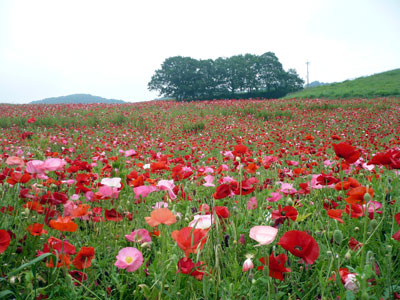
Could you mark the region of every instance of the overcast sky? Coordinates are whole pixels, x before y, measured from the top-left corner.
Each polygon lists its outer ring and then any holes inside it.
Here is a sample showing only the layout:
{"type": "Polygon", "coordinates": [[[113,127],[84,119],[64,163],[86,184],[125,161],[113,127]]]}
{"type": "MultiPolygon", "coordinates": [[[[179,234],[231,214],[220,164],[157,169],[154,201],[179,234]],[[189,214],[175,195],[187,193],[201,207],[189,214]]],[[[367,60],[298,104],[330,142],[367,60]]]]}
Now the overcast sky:
{"type": "Polygon", "coordinates": [[[400,0],[262,0],[258,1],[210,0],[195,1],[191,0],[106,1],[96,0],[0,0],[0,102],[24,103],[49,97],[83,93],[129,101],[146,101],[156,98],[159,94],[147,91],[147,84],[155,70],[159,68],[166,58],[178,55],[201,59],[216,58],[248,53],[259,55],[269,51],[274,52],[285,69],[295,68],[302,79],[306,78],[306,60],[310,61],[310,81],[335,82],[400,68],[400,0]]]}

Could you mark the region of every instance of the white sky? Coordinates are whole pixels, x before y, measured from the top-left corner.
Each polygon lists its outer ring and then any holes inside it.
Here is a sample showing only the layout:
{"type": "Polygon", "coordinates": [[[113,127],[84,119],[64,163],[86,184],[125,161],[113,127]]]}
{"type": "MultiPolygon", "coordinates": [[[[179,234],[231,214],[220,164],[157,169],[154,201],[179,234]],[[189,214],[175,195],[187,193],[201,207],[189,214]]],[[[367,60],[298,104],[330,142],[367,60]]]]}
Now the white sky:
{"type": "Polygon", "coordinates": [[[159,93],[147,91],[147,84],[154,72],[166,58],[179,55],[203,59],[249,53],[260,55],[269,51],[274,52],[286,69],[294,67],[302,78],[306,78],[306,60],[310,61],[310,81],[335,82],[398,68],[400,64],[400,0],[244,0],[240,1],[228,0],[159,0],[107,0],[0,0],[0,102],[24,103],[49,97],[83,93],[129,101],[144,101],[156,98],[159,93]]]}

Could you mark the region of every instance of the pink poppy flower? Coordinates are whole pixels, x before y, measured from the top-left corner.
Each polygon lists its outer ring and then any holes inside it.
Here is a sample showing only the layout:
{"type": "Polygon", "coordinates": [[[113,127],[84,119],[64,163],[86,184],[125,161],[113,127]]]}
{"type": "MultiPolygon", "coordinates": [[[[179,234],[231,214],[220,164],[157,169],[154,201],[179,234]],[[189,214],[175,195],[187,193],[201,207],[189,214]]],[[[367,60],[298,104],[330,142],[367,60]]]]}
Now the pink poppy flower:
{"type": "Polygon", "coordinates": [[[248,201],[247,209],[252,210],[257,208],[257,198],[255,197],[251,197],[248,201]]]}
{"type": "Polygon", "coordinates": [[[251,238],[259,243],[257,246],[266,245],[267,245],[273,242],[276,237],[278,231],[279,230],[275,228],[270,226],[255,226],[250,229],[249,237],[251,238]]]}
{"type": "Polygon", "coordinates": [[[116,177],[114,178],[104,178],[101,180],[101,184],[112,188],[120,188],[121,186],[121,178],[116,177]]]}
{"type": "Polygon", "coordinates": [[[367,209],[368,207],[368,215],[370,219],[373,219],[374,217],[374,213],[382,214],[382,211],[378,211],[380,208],[381,210],[382,205],[381,203],[374,201],[370,201],[365,205],[363,205],[364,209],[366,205],[367,209]]]}
{"type": "Polygon", "coordinates": [[[200,229],[206,229],[211,227],[214,222],[213,215],[209,214],[207,215],[195,215],[193,220],[189,223],[189,227],[200,229]]]}
{"type": "Polygon", "coordinates": [[[66,161],[62,159],[56,158],[51,158],[44,161],[44,165],[43,168],[47,171],[59,171],[63,170],[64,166],[66,165],[66,161]]]}
{"type": "Polygon", "coordinates": [[[6,159],[5,163],[9,165],[16,165],[22,168],[25,164],[23,159],[17,156],[11,156],[6,159]]]}
{"type": "Polygon", "coordinates": [[[100,187],[98,192],[101,196],[103,198],[112,198],[117,199],[119,195],[119,191],[115,188],[113,188],[105,185],[100,187]]]}
{"type": "Polygon", "coordinates": [[[135,194],[135,198],[136,200],[140,198],[140,197],[144,198],[148,196],[151,193],[157,190],[157,187],[153,186],[148,186],[142,185],[144,186],[139,186],[135,188],[133,188],[133,190],[135,194]]]}
{"type": "Polygon", "coordinates": [[[166,208],[168,207],[168,203],[163,201],[158,201],[160,202],[156,202],[154,206],[152,206],[153,209],[166,208]]]}
{"type": "Polygon", "coordinates": [[[289,195],[294,194],[298,191],[293,187],[293,185],[289,183],[280,182],[281,186],[281,187],[280,191],[286,195],[289,195]]]}
{"type": "Polygon", "coordinates": [[[280,193],[276,192],[272,192],[271,195],[273,197],[266,198],[267,201],[272,202],[276,202],[282,198],[283,197],[280,193]]]}
{"type": "Polygon", "coordinates": [[[214,176],[210,175],[208,175],[204,177],[205,182],[206,181],[203,185],[203,186],[210,187],[215,187],[214,183],[213,185],[214,176]]]}
{"type": "Polygon", "coordinates": [[[126,269],[128,273],[129,272],[132,272],[137,270],[143,263],[143,256],[141,252],[137,249],[132,247],[127,247],[122,249],[121,249],[116,257],[117,260],[114,265],[118,268],[121,269],[126,269]]]}
{"type": "Polygon", "coordinates": [[[158,186],[159,190],[167,190],[170,198],[173,200],[176,199],[176,196],[174,192],[173,193],[174,186],[175,188],[174,180],[160,180],[157,184],[157,188],[158,186]]]}
{"type": "Polygon", "coordinates": [[[45,172],[44,163],[43,161],[39,160],[32,160],[28,162],[26,166],[26,172],[30,173],[31,174],[42,174],[45,172]]]}
{"type": "Polygon", "coordinates": [[[135,156],[137,153],[135,150],[131,149],[126,151],[125,152],[125,157],[135,156]]]}
{"type": "Polygon", "coordinates": [[[145,229],[139,229],[131,232],[131,234],[125,236],[128,241],[140,243],[141,244],[146,242],[150,243],[151,241],[151,237],[149,232],[145,229]]]}

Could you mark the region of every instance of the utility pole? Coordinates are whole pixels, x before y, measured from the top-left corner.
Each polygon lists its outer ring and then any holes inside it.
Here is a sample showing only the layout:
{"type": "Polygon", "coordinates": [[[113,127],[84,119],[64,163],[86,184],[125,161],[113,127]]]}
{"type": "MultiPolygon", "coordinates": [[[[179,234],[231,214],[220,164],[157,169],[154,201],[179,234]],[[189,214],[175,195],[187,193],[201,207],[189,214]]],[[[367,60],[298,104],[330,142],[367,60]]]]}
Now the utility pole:
{"type": "Polygon", "coordinates": [[[307,68],[307,87],[309,84],[309,66],[310,62],[308,61],[306,62],[307,68]]]}

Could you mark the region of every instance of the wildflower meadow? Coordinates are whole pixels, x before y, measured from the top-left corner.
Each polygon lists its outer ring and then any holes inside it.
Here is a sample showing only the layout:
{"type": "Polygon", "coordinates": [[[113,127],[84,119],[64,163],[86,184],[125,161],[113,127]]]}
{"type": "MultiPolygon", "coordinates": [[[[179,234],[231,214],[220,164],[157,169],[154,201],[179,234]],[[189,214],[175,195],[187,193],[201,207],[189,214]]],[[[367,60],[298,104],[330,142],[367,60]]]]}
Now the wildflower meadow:
{"type": "Polygon", "coordinates": [[[395,98],[334,100],[308,99],[266,100],[229,100],[190,102],[159,101],[121,104],[0,105],[0,299],[308,299],[400,299],[400,98],[395,98]]]}

